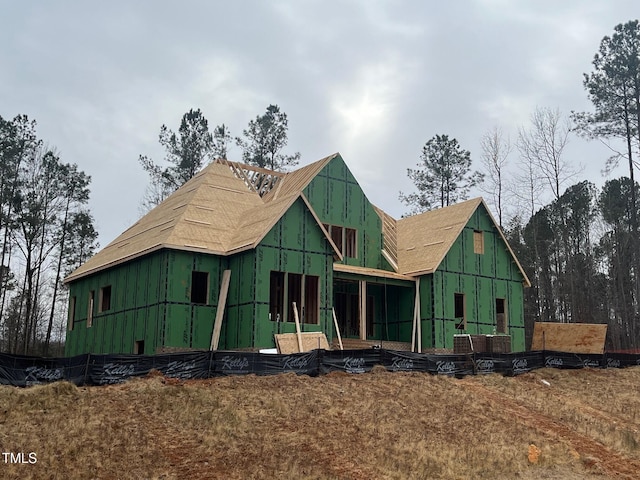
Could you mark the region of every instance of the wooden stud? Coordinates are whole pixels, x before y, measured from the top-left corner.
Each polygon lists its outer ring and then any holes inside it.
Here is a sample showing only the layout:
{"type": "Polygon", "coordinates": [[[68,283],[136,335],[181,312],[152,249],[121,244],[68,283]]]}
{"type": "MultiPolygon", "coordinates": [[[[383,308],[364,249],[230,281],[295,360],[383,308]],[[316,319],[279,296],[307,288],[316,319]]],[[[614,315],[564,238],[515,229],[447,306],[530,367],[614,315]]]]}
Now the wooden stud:
{"type": "Polygon", "coordinates": [[[218,300],[218,304],[215,318],[210,347],[210,350],[217,350],[218,348],[224,311],[226,306],[226,303],[230,281],[231,270],[224,270],[222,280],[221,287],[218,300]]]}
{"type": "Polygon", "coordinates": [[[415,312],[415,305],[414,308],[414,312],[412,326],[411,348],[411,352],[415,352],[416,336],[417,331],[416,333],[417,326],[415,312]]]}
{"type": "Polygon", "coordinates": [[[421,314],[420,309],[421,311],[420,292],[420,277],[416,277],[416,293],[415,308],[415,312],[417,328],[417,352],[421,353],[422,340],[421,331],[421,314]]]}
{"type": "Polygon", "coordinates": [[[416,292],[414,304],[413,326],[412,330],[411,351],[414,352],[416,351],[416,338],[418,334],[419,312],[419,285],[416,279],[416,292]]]}
{"type": "Polygon", "coordinates": [[[90,293],[89,301],[88,306],[87,322],[86,323],[87,328],[91,327],[92,326],[93,318],[94,295],[93,289],[90,293]]]}
{"type": "Polygon", "coordinates": [[[335,327],[340,348],[340,350],[343,350],[343,345],[336,315],[335,310],[336,309],[332,308],[332,314],[335,327]]]}
{"type": "Polygon", "coordinates": [[[295,322],[296,332],[298,344],[298,348],[299,352],[303,352],[303,347],[300,326],[300,324],[296,302],[292,302],[294,316],[295,322]]]}
{"type": "Polygon", "coordinates": [[[359,320],[360,334],[360,340],[366,340],[367,328],[366,330],[367,308],[366,296],[367,288],[367,282],[363,280],[360,283],[360,293],[359,297],[360,303],[360,316],[359,320]]]}

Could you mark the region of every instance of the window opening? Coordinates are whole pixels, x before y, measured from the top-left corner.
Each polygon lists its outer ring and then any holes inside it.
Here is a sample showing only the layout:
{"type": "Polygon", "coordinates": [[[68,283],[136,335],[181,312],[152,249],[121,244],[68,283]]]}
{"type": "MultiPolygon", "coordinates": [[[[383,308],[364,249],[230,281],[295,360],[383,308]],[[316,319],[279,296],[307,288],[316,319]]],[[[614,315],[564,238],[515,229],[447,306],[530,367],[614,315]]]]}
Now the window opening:
{"type": "Polygon", "coordinates": [[[284,272],[272,271],[270,275],[270,299],[269,312],[271,321],[285,321],[284,314],[284,310],[285,276],[284,272]]]}
{"type": "Polygon", "coordinates": [[[144,353],[144,340],[134,341],[134,354],[139,355],[143,355],[144,353]]]}
{"type": "Polygon", "coordinates": [[[295,321],[292,303],[295,301],[299,319],[302,323],[302,280],[303,276],[300,274],[288,273],[287,301],[288,309],[288,321],[293,322],[295,321]]]}
{"type": "Polygon", "coordinates": [[[271,271],[270,278],[269,317],[271,321],[295,322],[292,302],[295,302],[298,313],[298,317],[301,323],[314,324],[319,324],[320,297],[319,292],[319,276],[271,271]]]}
{"type": "Polygon", "coordinates": [[[89,294],[88,304],[87,321],[87,328],[92,327],[93,313],[94,296],[94,292],[92,289],[89,294]]]}
{"type": "Polygon", "coordinates": [[[306,275],[304,279],[305,298],[304,299],[304,322],[310,324],[319,324],[319,277],[317,276],[306,275]]]}
{"type": "Polygon", "coordinates": [[[497,333],[507,333],[507,319],[506,304],[506,300],[502,298],[496,298],[496,329],[497,333]]]}
{"type": "Polygon", "coordinates": [[[192,272],[191,293],[191,303],[202,304],[208,304],[209,277],[209,272],[194,271],[192,272]]]}
{"type": "Polygon", "coordinates": [[[99,302],[98,311],[103,312],[109,310],[111,307],[110,302],[111,304],[111,286],[110,285],[101,288],[99,294],[99,302]]]}
{"type": "Polygon", "coordinates": [[[344,256],[352,258],[357,258],[357,230],[350,228],[346,228],[345,231],[346,235],[345,236],[345,249],[344,256]]]}
{"type": "Polygon", "coordinates": [[[454,293],[454,315],[456,322],[455,328],[459,330],[465,330],[466,326],[466,320],[465,295],[460,293],[454,293]]]}
{"type": "Polygon", "coordinates": [[[341,254],[343,254],[344,250],[343,239],[343,227],[339,226],[331,225],[331,238],[341,254]]]}

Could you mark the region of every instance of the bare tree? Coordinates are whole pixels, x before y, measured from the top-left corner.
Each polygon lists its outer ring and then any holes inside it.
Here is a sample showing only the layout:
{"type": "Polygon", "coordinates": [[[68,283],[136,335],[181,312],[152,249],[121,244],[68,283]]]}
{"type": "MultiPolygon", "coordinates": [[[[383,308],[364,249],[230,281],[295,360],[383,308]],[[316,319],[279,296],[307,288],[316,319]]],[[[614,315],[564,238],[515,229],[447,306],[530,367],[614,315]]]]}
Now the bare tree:
{"type": "MultiPolygon", "coordinates": [[[[572,270],[570,232],[568,225],[569,206],[561,200],[565,186],[581,171],[566,160],[563,154],[569,139],[571,128],[569,121],[563,118],[558,109],[542,108],[538,106],[531,116],[529,128],[520,127],[517,145],[521,159],[529,173],[528,191],[531,209],[534,214],[536,198],[540,196],[534,193],[534,184],[545,185],[547,190],[551,192],[554,204],[552,224],[560,237],[551,242],[551,249],[545,253],[541,252],[538,245],[540,236],[539,225],[534,225],[532,234],[536,251],[534,264],[536,268],[551,258],[552,262],[549,266],[554,283],[552,287],[557,292],[571,292],[575,288],[570,274],[572,270]]],[[[554,311],[556,317],[565,322],[572,319],[568,308],[567,295],[563,295],[554,311]]]]}
{"type": "Polygon", "coordinates": [[[44,146],[25,159],[20,181],[21,185],[18,207],[15,212],[18,227],[13,234],[13,241],[20,253],[24,267],[24,285],[23,292],[25,329],[22,333],[22,353],[27,354],[33,345],[33,340],[40,325],[44,311],[42,290],[50,252],[55,248],[54,226],[61,209],[61,189],[63,174],[59,158],[53,150],[44,146]]]}
{"type": "Polygon", "coordinates": [[[12,120],[5,120],[0,116],[0,233],[2,237],[0,252],[0,321],[5,318],[4,313],[9,291],[15,288],[14,273],[11,266],[12,250],[12,244],[10,238],[17,227],[15,220],[15,212],[20,198],[19,191],[21,166],[28,157],[33,155],[42,143],[35,135],[36,121],[30,121],[26,115],[18,115],[12,120]]]}
{"type": "Polygon", "coordinates": [[[528,129],[521,126],[518,137],[517,147],[523,160],[537,169],[541,178],[546,182],[553,195],[553,200],[558,200],[562,193],[561,189],[581,171],[565,160],[563,153],[565,148],[568,143],[571,126],[568,120],[563,119],[558,109],[537,107],[531,116],[531,124],[528,129]]]}
{"type": "Polygon", "coordinates": [[[72,258],[77,258],[81,251],[88,252],[89,248],[79,249],[79,241],[93,246],[97,234],[90,238],[86,233],[95,232],[91,216],[85,213],[82,229],[76,228],[78,215],[84,211],[89,198],[89,178],[75,165],[62,163],[55,149],[48,147],[35,136],[36,121],[30,121],[25,115],[19,115],[11,121],[0,120],[0,289],[0,349],[9,353],[45,354],[54,334],[54,324],[65,317],[65,303],[62,298],[60,281],[72,258]]]}
{"type": "Polygon", "coordinates": [[[517,146],[523,159],[538,169],[542,178],[547,184],[553,195],[553,200],[558,200],[562,194],[562,188],[581,171],[565,160],[562,154],[569,141],[569,134],[571,130],[571,125],[568,120],[563,119],[558,109],[537,107],[531,115],[531,124],[529,128],[520,127],[517,146]]]}
{"type": "Polygon", "coordinates": [[[54,322],[58,297],[58,292],[61,282],[65,257],[65,247],[70,235],[76,232],[70,228],[71,220],[76,218],[76,214],[89,201],[89,189],[90,177],[78,170],[77,165],[63,164],[59,166],[60,171],[59,176],[61,185],[60,194],[61,206],[56,227],[53,239],[57,245],[56,273],[53,282],[53,289],[46,335],[44,343],[44,355],[48,354],[54,322]]]}
{"type": "Polygon", "coordinates": [[[481,137],[482,161],[484,168],[485,180],[481,183],[479,188],[490,196],[490,202],[497,212],[499,224],[502,229],[503,224],[505,201],[505,195],[507,191],[505,187],[505,170],[508,163],[508,157],[512,149],[509,137],[505,137],[501,128],[495,126],[481,137]]]}

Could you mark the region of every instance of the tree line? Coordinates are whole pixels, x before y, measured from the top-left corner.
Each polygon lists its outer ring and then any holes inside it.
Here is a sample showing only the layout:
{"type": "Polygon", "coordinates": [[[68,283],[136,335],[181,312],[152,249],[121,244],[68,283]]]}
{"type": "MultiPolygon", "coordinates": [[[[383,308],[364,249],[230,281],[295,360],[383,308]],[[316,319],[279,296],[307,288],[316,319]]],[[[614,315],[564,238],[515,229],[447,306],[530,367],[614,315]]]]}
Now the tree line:
{"type": "Polygon", "coordinates": [[[139,162],[151,178],[141,205],[145,211],[155,207],[203,168],[208,163],[216,159],[226,159],[233,142],[242,149],[242,163],[272,170],[280,171],[297,165],[300,159],[300,153],[286,154],[281,152],[288,142],[288,117],[278,106],[272,104],[267,107],[265,113],[249,121],[247,128],[243,130],[241,137],[232,138],[229,128],[224,123],[217,126],[210,132],[207,120],[199,109],[187,111],[183,116],[177,134],[163,124],[160,128],[159,143],[165,150],[164,166],[155,162],[146,155],[139,155],[139,162]]]}
{"type": "Polygon", "coordinates": [[[67,322],[68,291],[60,285],[63,278],[92,255],[97,246],[97,233],[88,207],[90,178],[74,164],[64,163],[55,148],[47,145],[36,136],[36,122],[25,115],[19,115],[8,121],[0,116],[0,351],[24,354],[61,354],[67,322]]]}
{"type": "Polygon", "coordinates": [[[593,112],[573,112],[567,119],[556,109],[538,107],[531,115],[529,125],[520,127],[514,145],[498,126],[488,131],[481,139],[483,171],[471,171],[471,154],[447,135],[436,135],[424,145],[417,168],[406,171],[417,191],[409,194],[400,193],[400,198],[410,209],[410,214],[448,205],[467,198],[470,188],[480,187],[495,212],[499,223],[532,283],[532,288],[525,290],[525,325],[529,340],[535,321],[608,323],[608,349],[640,349],[640,242],[638,231],[640,185],[634,180],[640,149],[640,29],[638,19],[615,26],[613,35],[604,37],[592,63],[594,71],[584,74],[583,85],[594,108],[593,112]],[[604,162],[604,172],[609,173],[624,160],[628,168],[628,175],[606,181],[600,191],[589,181],[576,181],[582,168],[566,157],[565,148],[573,134],[607,144],[612,153],[604,162]]]}
{"type": "MultiPolygon", "coordinates": [[[[423,146],[417,168],[406,171],[417,191],[399,196],[413,214],[465,200],[473,188],[481,188],[500,225],[533,284],[525,293],[525,322],[529,336],[534,321],[591,322],[609,324],[608,347],[617,349],[640,348],[640,241],[638,237],[638,196],[640,189],[634,175],[640,148],[640,30],[637,19],[615,27],[613,35],[604,37],[593,61],[593,71],[584,75],[583,85],[595,111],[573,112],[567,119],[556,109],[538,107],[532,114],[530,124],[520,128],[514,144],[497,126],[486,132],[481,141],[482,170],[472,170],[471,152],[463,149],[456,139],[444,134],[435,135],[423,146]],[[573,134],[605,143],[613,154],[603,162],[609,172],[623,161],[628,165],[629,175],[607,181],[600,190],[588,181],[577,181],[581,167],[565,157],[565,148],[573,134]]],[[[89,258],[97,247],[97,234],[88,206],[90,178],[74,164],[64,163],[55,149],[36,137],[36,122],[20,114],[11,120],[0,119],[0,351],[29,354],[60,353],[66,325],[67,290],[62,288],[61,279],[89,258]]],[[[298,164],[301,153],[283,154],[288,142],[288,117],[277,105],[269,105],[264,113],[249,121],[241,136],[233,137],[224,122],[210,132],[208,121],[199,109],[184,113],[177,133],[162,124],[158,139],[166,154],[161,164],[142,154],[138,160],[151,179],[142,204],[145,211],[154,207],[215,158],[226,159],[233,144],[241,149],[243,163],[273,170],[285,170],[298,164]]]]}
{"type": "MultiPolygon", "coordinates": [[[[0,117],[0,352],[39,355],[62,355],[67,323],[68,290],[62,283],[65,277],[92,256],[98,247],[93,218],[88,208],[90,178],[74,164],[64,163],[56,149],[44,143],[36,134],[36,122],[25,115],[19,115],[10,120],[0,117]]],[[[159,203],[194,175],[208,162],[216,158],[226,158],[232,141],[228,127],[222,123],[210,134],[207,121],[198,108],[184,114],[177,134],[162,124],[158,140],[166,151],[166,167],[157,164],[142,154],[139,161],[151,179],[143,205],[147,210],[159,203]]],[[[298,164],[300,153],[286,155],[281,151],[287,144],[288,118],[276,105],[269,105],[264,114],[250,121],[242,136],[235,138],[235,142],[242,150],[243,162],[265,168],[280,170],[298,164]]]]}

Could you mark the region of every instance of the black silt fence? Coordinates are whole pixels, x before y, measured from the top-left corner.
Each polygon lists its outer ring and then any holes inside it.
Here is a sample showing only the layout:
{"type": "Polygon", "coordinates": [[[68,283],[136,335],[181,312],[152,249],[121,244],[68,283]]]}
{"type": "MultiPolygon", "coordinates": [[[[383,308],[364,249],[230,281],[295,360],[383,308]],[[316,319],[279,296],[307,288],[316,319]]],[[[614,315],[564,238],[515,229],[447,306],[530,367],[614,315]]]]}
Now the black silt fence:
{"type": "Polygon", "coordinates": [[[88,354],[64,358],[47,358],[5,354],[0,354],[0,384],[18,386],[22,387],[50,383],[63,380],[69,381],[77,385],[85,384],[86,379],[87,363],[89,358],[88,354]]]}
{"type": "Polygon", "coordinates": [[[263,371],[263,364],[260,353],[250,352],[228,351],[217,351],[211,353],[210,362],[210,371],[213,376],[246,375],[249,374],[261,374],[263,371]]]}
{"type": "Polygon", "coordinates": [[[507,374],[511,373],[512,365],[512,357],[508,354],[477,353],[473,355],[474,367],[474,374],[478,375],[493,374],[491,373],[507,374]]]}
{"type": "Polygon", "coordinates": [[[320,362],[321,350],[312,350],[314,351],[285,355],[262,355],[261,359],[262,365],[262,369],[261,373],[267,375],[285,373],[289,373],[302,374],[312,376],[317,376],[320,371],[320,362]]]}
{"type": "Polygon", "coordinates": [[[636,366],[640,365],[640,355],[636,354],[627,354],[605,353],[603,360],[603,367],[608,368],[624,368],[632,366],[636,366]]]}
{"type": "Polygon", "coordinates": [[[545,357],[545,367],[551,368],[570,369],[575,369],[588,367],[593,368],[601,368],[605,366],[604,355],[562,353],[564,352],[546,352],[545,357]]]}
{"type": "Polygon", "coordinates": [[[625,354],[588,355],[543,351],[498,354],[482,353],[458,355],[425,354],[381,349],[329,351],[320,350],[287,355],[232,351],[203,351],[145,356],[139,355],[93,355],[88,354],[67,358],[46,358],[5,354],[0,354],[0,384],[24,387],[66,380],[78,385],[104,385],[120,383],[134,377],[144,376],[153,370],[160,371],[164,376],[182,379],[199,379],[232,375],[271,375],[283,373],[290,373],[313,376],[338,371],[349,373],[367,373],[378,364],[393,372],[422,372],[440,375],[458,376],[488,374],[494,373],[511,376],[521,374],[545,367],[560,368],[621,368],[640,365],[640,355],[625,354]]]}
{"type": "Polygon", "coordinates": [[[473,355],[474,359],[474,374],[480,375],[484,374],[497,373],[504,375],[511,376],[517,375],[529,372],[536,369],[544,368],[545,356],[545,352],[539,351],[533,351],[529,352],[509,353],[477,353],[473,355]]]}
{"type": "Polygon", "coordinates": [[[362,350],[322,351],[320,363],[320,373],[325,374],[334,371],[342,371],[348,373],[365,373],[370,371],[376,365],[381,365],[381,349],[364,349],[362,350]]]}
{"type": "Polygon", "coordinates": [[[428,368],[427,372],[439,375],[460,376],[471,375],[474,373],[473,368],[473,359],[472,355],[462,355],[460,354],[454,355],[436,354],[438,355],[427,354],[428,368]]]}
{"type": "Polygon", "coordinates": [[[430,363],[428,357],[424,354],[403,351],[381,350],[381,364],[388,370],[394,372],[400,371],[405,372],[428,372],[430,363]]]}

